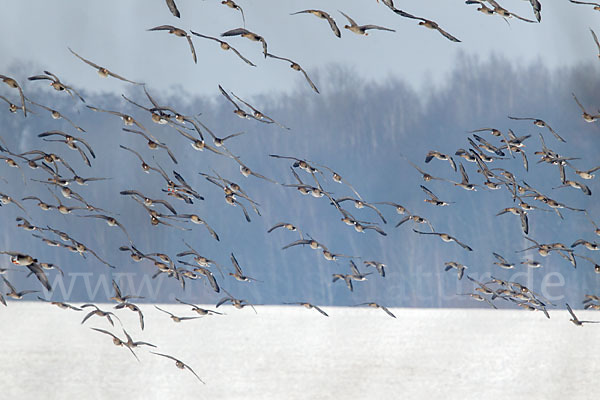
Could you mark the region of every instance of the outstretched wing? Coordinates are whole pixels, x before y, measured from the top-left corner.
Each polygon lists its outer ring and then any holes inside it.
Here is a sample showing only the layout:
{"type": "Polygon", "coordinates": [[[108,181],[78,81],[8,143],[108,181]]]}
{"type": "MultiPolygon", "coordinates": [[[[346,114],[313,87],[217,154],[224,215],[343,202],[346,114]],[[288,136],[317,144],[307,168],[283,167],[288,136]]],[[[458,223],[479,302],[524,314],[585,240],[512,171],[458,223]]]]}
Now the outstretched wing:
{"type": "Polygon", "coordinates": [[[175,0],[166,0],[166,3],[170,11],[175,17],[180,18],[180,13],[174,1],[175,0]]]}

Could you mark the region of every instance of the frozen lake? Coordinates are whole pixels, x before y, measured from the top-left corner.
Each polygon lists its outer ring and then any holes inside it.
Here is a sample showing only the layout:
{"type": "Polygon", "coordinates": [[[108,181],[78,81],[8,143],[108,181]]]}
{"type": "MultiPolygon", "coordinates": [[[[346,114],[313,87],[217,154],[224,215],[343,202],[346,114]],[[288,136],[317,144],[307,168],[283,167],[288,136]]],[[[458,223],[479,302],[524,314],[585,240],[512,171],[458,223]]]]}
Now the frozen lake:
{"type": "MultiPolygon", "coordinates": [[[[159,346],[156,351],[173,355],[192,367],[207,384],[201,384],[190,372],[177,369],[172,361],[138,349],[139,364],[127,349],[114,346],[110,337],[94,331],[90,327],[104,328],[124,338],[120,328],[111,328],[106,319],[93,316],[82,326],[83,312],[62,310],[47,304],[11,301],[8,307],[0,307],[3,346],[0,355],[3,372],[2,399],[182,399],[195,398],[218,399],[248,399],[469,398],[500,398],[587,399],[600,397],[600,324],[578,327],[571,324],[566,311],[552,311],[550,321],[541,313],[520,310],[438,309],[393,309],[397,320],[376,309],[325,307],[330,317],[300,307],[258,306],[256,315],[251,309],[218,308],[228,314],[175,323],[151,305],[140,304],[146,318],[146,329],[141,332],[136,314],[126,310],[116,311],[133,339],[147,341],[159,346]]],[[[168,304],[160,306],[180,316],[193,316],[186,306],[168,304]]],[[[600,320],[600,312],[575,311],[580,319],[600,320]]],[[[106,310],[113,305],[98,305],[106,310]]]]}

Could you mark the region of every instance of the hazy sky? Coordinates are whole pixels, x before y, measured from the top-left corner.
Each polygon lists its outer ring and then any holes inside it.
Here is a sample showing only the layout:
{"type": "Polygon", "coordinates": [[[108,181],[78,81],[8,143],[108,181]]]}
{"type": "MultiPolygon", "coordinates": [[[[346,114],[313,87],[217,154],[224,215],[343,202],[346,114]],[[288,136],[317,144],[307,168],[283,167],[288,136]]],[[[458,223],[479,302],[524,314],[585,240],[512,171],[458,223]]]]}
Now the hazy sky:
{"type": "MultiPolygon", "coordinates": [[[[485,58],[492,54],[503,55],[518,64],[535,61],[549,68],[571,65],[593,60],[596,49],[588,28],[600,27],[600,14],[589,7],[573,5],[566,0],[543,1],[542,24],[530,24],[513,18],[508,25],[501,17],[483,15],[460,0],[395,1],[395,6],[410,13],[437,21],[441,27],[460,39],[463,43],[452,43],[437,33],[418,26],[418,21],[402,18],[375,0],[292,1],[288,0],[237,0],[245,12],[246,28],[266,38],[271,53],[298,61],[319,84],[317,69],[334,63],[344,63],[367,79],[381,82],[390,77],[403,77],[419,87],[431,82],[442,83],[460,52],[485,58]],[[341,28],[347,21],[337,10],[345,11],[360,24],[375,24],[393,28],[396,32],[373,31],[365,38],[341,28]],[[340,39],[334,36],[326,21],[307,14],[288,15],[307,8],[319,8],[330,13],[343,31],[340,39]]],[[[113,90],[121,93],[125,84],[118,81],[98,79],[93,69],[77,59],[67,50],[67,45],[81,55],[130,79],[146,82],[156,89],[184,89],[195,94],[217,94],[217,82],[243,95],[283,91],[305,83],[300,74],[290,69],[287,63],[263,58],[260,45],[243,38],[228,38],[229,43],[258,65],[253,69],[230,52],[222,51],[215,42],[193,37],[199,64],[194,64],[186,41],[164,32],[147,32],[154,26],[167,24],[213,36],[230,29],[243,26],[240,13],[220,4],[220,0],[176,0],[182,15],[180,19],[172,16],[163,0],[107,0],[99,2],[39,1],[3,2],[2,37],[11,39],[0,41],[0,74],[10,73],[22,81],[28,73],[41,73],[46,68],[67,83],[90,90],[113,90]],[[31,63],[21,75],[17,67],[22,62],[31,63]]],[[[534,18],[528,0],[505,0],[502,6],[527,18],[534,18]]],[[[311,92],[306,84],[307,95],[311,92]]]]}

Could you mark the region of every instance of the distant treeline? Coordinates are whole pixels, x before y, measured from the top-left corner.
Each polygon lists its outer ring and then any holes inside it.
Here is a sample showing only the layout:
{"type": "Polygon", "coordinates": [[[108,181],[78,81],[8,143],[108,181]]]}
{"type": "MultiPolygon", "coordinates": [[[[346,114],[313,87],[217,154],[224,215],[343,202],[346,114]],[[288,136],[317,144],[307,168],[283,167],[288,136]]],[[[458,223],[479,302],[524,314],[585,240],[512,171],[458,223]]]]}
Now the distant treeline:
{"type": "MultiPolygon", "coordinates": [[[[225,277],[212,267],[217,281],[233,295],[258,305],[302,301],[326,305],[349,305],[372,301],[389,306],[454,307],[488,306],[457,294],[470,292],[475,287],[465,278],[458,282],[455,270],[444,273],[444,262],[455,261],[468,266],[467,274],[484,281],[489,274],[504,279],[514,279],[561,302],[579,303],[586,292],[598,294],[600,277],[590,262],[579,259],[576,270],[556,253],[542,259],[535,251],[515,253],[532,245],[524,237],[517,215],[496,215],[501,209],[516,205],[507,189],[466,191],[446,181],[425,182],[407,159],[432,175],[457,182],[462,178],[444,161],[423,162],[429,149],[453,155],[455,161],[463,164],[473,184],[484,182],[475,165],[453,154],[460,148],[469,149],[468,131],[483,128],[511,129],[519,136],[531,134],[524,144],[530,167],[527,173],[520,158],[490,162],[489,168],[502,167],[541,192],[572,207],[587,209],[591,218],[599,224],[598,178],[587,181],[592,197],[572,188],[552,189],[561,185],[557,166],[538,164],[534,152],[541,149],[539,133],[543,134],[547,145],[562,156],[580,158],[571,162],[581,170],[600,165],[600,122],[585,123],[571,93],[593,114],[600,108],[600,67],[590,64],[552,71],[539,64],[516,66],[499,56],[484,61],[464,55],[439,87],[432,85],[417,89],[411,83],[395,79],[380,85],[365,81],[345,67],[330,64],[313,77],[322,94],[315,94],[299,79],[297,89],[291,94],[259,95],[244,100],[290,129],[236,117],[232,105],[223,98],[195,97],[187,92],[160,93],[146,88],[157,101],[188,115],[195,115],[220,137],[242,131],[246,133],[226,142],[226,146],[253,170],[280,183],[297,184],[290,170],[292,161],[272,158],[270,154],[299,157],[335,169],[369,202],[395,202],[430,220],[436,231],[449,233],[475,249],[471,252],[433,236],[416,235],[411,229],[428,230],[409,222],[393,228],[403,217],[387,204],[378,206],[389,223],[385,224],[370,208],[357,209],[349,202],[342,203],[357,219],[378,224],[387,234],[386,238],[371,230],[360,233],[340,221],[341,215],[325,197],[302,196],[297,190],[239,174],[239,164],[230,158],[192,149],[190,142],[169,126],[153,124],[148,113],[131,105],[118,94],[89,95],[84,88],[78,88],[88,105],[130,114],[172,151],[179,162],[175,165],[164,152],[148,150],[142,137],[122,130],[124,125],[118,116],[91,111],[81,101],[26,80],[21,71],[9,71],[24,84],[26,97],[58,110],[88,132],[80,133],[64,120],[53,120],[48,112],[31,105],[32,116],[0,111],[3,145],[15,154],[37,149],[63,155],[80,176],[111,178],[83,186],[71,185],[87,202],[111,212],[127,228],[137,248],[144,253],[162,252],[177,260],[176,254],[187,249],[184,240],[205,256],[221,264],[225,277]],[[216,242],[203,226],[166,220],[191,231],[150,225],[148,214],[139,204],[118,192],[132,188],[155,198],[168,199],[180,213],[196,213],[206,220],[221,238],[216,242]],[[332,282],[332,273],[350,273],[348,257],[330,261],[306,246],[282,247],[300,238],[300,234],[282,229],[267,233],[268,228],[281,221],[292,223],[334,252],[351,257],[363,272],[373,272],[365,282],[355,282],[351,293],[343,282],[332,282]],[[158,173],[144,174],[138,159],[119,144],[138,150],[149,164],[180,173],[206,200],[187,205],[163,192],[166,183],[158,173]],[[198,172],[221,176],[238,183],[259,204],[260,216],[246,203],[252,222],[247,224],[240,209],[225,203],[223,190],[204,179],[198,172]],[[63,144],[43,142],[38,133],[57,129],[88,140],[96,155],[91,168],[63,144]],[[229,276],[232,251],[246,273],[260,282],[240,283],[229,276]],[[542,118],[568,142],[560,143],[546,130],[527,121],[510,121],[507,116],[542,118]],[[427,204],[420,183],[451,204],[443,208],[427,204]],[[514,270],[504,270],[494,264],[493,251],[518,264],[514,270]],[[366,259],[386,263],[386,278],[363,266],[366,259]],[[529,270],[518,262],[531,257],[545,264],[541,269],[529,270]]],[[[172,301],[175,296],[200,303],[216,303],[225,293],[215,294],[206,280],[188,281],[183,294],[178,282],[161,274],[155,279],[144,278],[158,271],[150,261],[135,263],[117,247],[129,244],[122,232],[97,219],[77,217],[91,214],[81,210],[68,215],[38,209],[34,201],[22,201],[29,215],[9,203],[0,208],[3,238],[1,250],[23,252],[60,266],[66,274],[61,288],[57,272],[48,272],[57,289],[51,299],[106,301],[104,287],[120,275],[123,290],[140,290],[149,302],[172,301]],[[16,226],[15,218],[22,215],[35,225],[65,231],[117,267],[113,271],[89,255],[84,258],[63,248],[51,247],[16,226]]],[[[584,213],[562,209],[564,219],[529,197],[528,202],[545,209],[529,211],[530,237],[542,243],[562,242],[569,247],[576,239],[595,240],[593,225],[584,213]]],[[[0,191],[18,199],[33,195],[55,205],[50,189],[67,205],[78,203],[62,197],[55,187],[29,179],[46,180],[49,175],[18,160],[22,168],[1,167],[0,191]]],[[[327,169],[316,178],[334,198],[355,195],[347,186],[333,182],[327,169]]],[[[11,271],[5,276],[20,289],[39,288],[35,278],[11,271]]],[[[125,96],[151,107],[140,87],[130,86],[125,96]]],[[[0,94],[18,102],[14,91],[0,85],[0,94]]],[[[296,169],[307,185],[316,185],[309,173],[296,169]]],[[[578,246],[574,252],[600,260],[596,254],[578,246]]],[[[484,132],[479,135],[500,146],[499,139],[484,132]]],[[[567,167],[568,179],[580,179],[567,167]]],[[[46,231],[36,233],[59,241],[46,231]]],[[[496,299],[498,307],[512,305],[496,299]]],[[[9,267],[8,256],[0,266],[9,267]]]]}

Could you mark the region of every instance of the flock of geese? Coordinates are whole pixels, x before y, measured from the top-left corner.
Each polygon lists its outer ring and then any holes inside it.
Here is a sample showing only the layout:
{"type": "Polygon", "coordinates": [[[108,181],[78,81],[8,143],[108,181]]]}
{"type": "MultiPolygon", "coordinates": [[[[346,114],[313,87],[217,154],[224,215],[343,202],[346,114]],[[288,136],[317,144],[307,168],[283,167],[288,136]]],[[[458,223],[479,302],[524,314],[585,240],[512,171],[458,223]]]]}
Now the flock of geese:
{"type": "MultiPolygon", "coordinates": [[[[438,238],[470,252],[474,249],[450,233],[437,231],[427,217],[413,213],[402,205],[391,201],[368,202],[339,172],[324,164],[295,156],[275,154],[269,155],[289,167],[289,182],[280,183],[248,167],[241,157],[228,149],[227,145],[244,132],[219,137],[196,116],[182,113],[152,97],[143,83],[132,81],[69,49],[75,58],[96,70],[100,77],[117,79],[142,89],[148,101],[144,105],[123,96],[124,100],[150,118],[141,121],[117,109],[104,109],[88,104],[80,92],[49,71],[25,78],[30,82],[45,81],[58,92],[65,92],[88,110],[123,120],[123,132],[142,137],[149,151],[164,151],[173,163],[172,171],[149,161],[143,150],[120,145],[120,158],[140,165],[141,172],[163,178],[162,197],[147,195],[137,188],[124,188],[119,194],[147,213],[150,226],[160,225],[182,231],[191,231],[187,224],[199,225],[216,241],[220,240],[218,233],[200,216],[192,212],[179,213],[175,208],[190,207],[205,198],[185,180],[176,154],[143,125],[149,122],[165,126],[189,141],[193,150],[210,152],[238,166],[242,177],[252,177],[299,192],[306,196],[325,199],[344,224],[361,233],[370,231],[387,237],[381,224],[388,224],[383,209],[388,207],[401,217],[395,228],[411,222],[414,234],[438,238]],[[336,197],[328,188],[330,184],[344,186],[351,195],[336,197]]],[[[32,202],[45,212],[56,212],[68,216],[75,224],[78,218],[101,220],[121,236],[124,244],[118,248],[138,264],[144,262],[155,267],[155,277],[161,275],[177,280],[183,291],[191,281],[204,280],[213,292],[226,294],[211,310],[177,299],[179,303],[190,307],[191,316],[180,316],[167,309],[154,306],[177,324],[204,316],[223,315],[217,309],[225,303],[239,309],[249,307],[256,312],[255,304],[236,297],[222,286],[227,276],[244,283],[261,282],[245,274],[243,264],[232,252],[229,256],[230,267],[205,257],[200,250],[185,242],[185,247],[173,257],[158,251],[142,251],[134,241],[127,228],[108,211],[96,206],[72,189],[73,183],[83,186],[107,179],[102,177],[83,177],[65,155],[49,152],[47,142],[58,143],[77,153],[86,167],[91,168],[96,154],[84,137],[56,130],[39,133],[41,149],[14,152],[2,141],[0,158],[10,167],[21,169],[24,179],[46,186],[50,201],[31,195],[18,199],[0,192],[1,205],[18,207],[26,216],[16,217],[17,226],[31,233],[34,238],[60,251],[66,249],[85,258],[91,256],[108,268],[116,268],[100,254],[67,232],[29,222],[32,202]],[[41,175],[31,178],[25,172],[25,166],[41,175]]],[[[576,268],[579,259],[592,263],[599,274],[600,265],[590,257],[575,250],[598,251],[600,245],[589,238],[582,238],[570,245],[561,243],[539,243],[529,236],[529,213],[551,212],[564,219],[563,212],[583,213],[587,211],[557,201],[520,178],[519,173],[495,166],[519,156],[527,172],[531,155],[524,150],[527,145],[540,147],[533,155],[553,169],[557,186],[578,190],[583,197],[593,194],[584,181],[593,179],[600,166],[581,171],[577,159],[558,154],[543,136],[548,133],[558,142],[568,142],[545,121],[535,116],[508,116],[516,123],[529,121],[544,134],[519,136],[510,129],[506,132],[490,127],[474,129],[464,146],[451,155],[433,149],[424,156],[424,165],[420,166],[403,156],[404,160],[422,176],[425,201],[433,207],[451,207],[452,202],[441,199],[425,185],[432,181],[441,181],[466,191],[497,190],[506,194],[509,205],[496,215],[514,215],[531,246],[519,252],[535,250],[542,258],[554,253],[576,268]],[[429,163],[441,161],[459,176],[456,181],[434,176],[424,170],[429,163]],[[483,183],[476,183],[464,167],[472,164],[483,183]]],[[[300,247],[317,252],[328,261],[345,261],[349,270],[332,273],[332,282],[343,282],[349,291],[375,273],[385,279],[387,266],[384,262],[338,253],[291,222],[276,222],[267,233],[283,228],[292,235],[281,251],[300,247]]],[[[135,348],[144,347],[157,348],[152,343],[134,340],[122,325],[116,311],[125,309],[137,314],[141,331],[145,326],[143,310],[132,301],[140,297],[124,293],[113,279],[113,310],[93,304],[73,305],[37,296],[39,300],[68,310],[86,313],[81,322],[105,320],[113,330],[90,328],[110,338],[116,346],[125,347],[139,361],[135,348]]],[[[557,305],[520,283],[495,278],[482,282],[465,273],[469,267],[449,259],[444,266],[446,271],[455,270],[459,280],[466,276],[475,289],[470,293],[458,293],[496,308],[500,301],[529,310],[542,312],[550,319],[549,308],[557,305]]],[[[62,119],[81,135],[87,131],[57,110],[30,99],[21,83],[25,77],[0,76],[1,81],[9,88],[0,97],[9,105],[8,111],[26,117],[46,110],[55,119],[62,119]]],[[[213,170],[199,173],[205,180],[223,191],[225,204],[241,209],[243,220],[250,222],[253,214],[260,215],[259,202],[250,195],[250,191],[213,170]]],[[[1,249],[0,254],[8,256],[12,264],[34,276],[46,291],[53,291],[47,274],[64,273],[59,266],[19,250],[1,249]]],[[[219,91],[239,118],[276,126],[287,132],[289,128],[219,84],[219,91]]],[[[168,25],[160,25],[147,30],[154,32],[164,31],[187,40],[193,60],[197,62],[193,37],[217,42],[223,50],[230,50],[249,66],[256,66],[230,44],[222,39],[168,25]]],[[[222,32],[220,38],[242,37],[260,43],[263,57],[287,62],[293,70],[301,72],[313,91],[320,92],[305,70],[291,59],[269,53],[266,38],[243,27],[222,32]]],[[[541,3],[537,0],[530,0],[534,19],[525,18],[505,9],[493,0],[466,0],[467,5],[476,5],[481,13],[533,23],[541,22],[541,3]]],[[[435,30],[452,42],[461,41],[431,20],[415,16],[397,8],[391,0],[382,0],[383,4],[400,17],[417,20],[420,26],[435,30]]],[[[494,251],[495,265],[503,269],[512,269],[519,265],[535,269],[543,266],[541,258],[510,259],[494,251]]],[[[0,302],[6,306],[5,298],[21,299],[42,290],[19,290],[3,275],[0,302]]],[[[350,16],[339,10],[348,23],[342,28],[359,35],[368,35],[370,30],[394,32],[391,28],[370,24],[360,25],[350,16]]],[[[291,15],[310,14],[327,21],[334,35],[340,37],[341,31],[331,14],[320,9],[295,10],[291,15]]],[[[586,122],[593,123],[600,119],[594,105],[583,105],[573,92],[573,98],[586,122]]],[[[189,370],[199,381],[204,382],[189,365],[170,355],[150,350],[153,355],[174,361],[178,368],[189,370]]],[[[600,309],[600,297],[590,294],[582,301],[586,309],[600,309]]],[[[283,303],[303,306],[327,317],[328,313],[317,305],[304,301],[283,303]]],[[[220,3],[240,13],[242,25],[246,23],[243,8],[231,0],[220,3]]],[[[355,305],[378,308],[394,319],[394,314],[382,304],[367,302],[355,305]]],[[[174,17],[181,17],[176,1],[166,0],[167,6],[174,17]]],[[[567,303],[572,323],[579,325],[600,322],[579,320],[567,303]]],[[[600,230],[590,216],[590,232],[600,236],[600,230]]],[[[591,5],[600,10],[599,4],[569,0],[574,4],[591,5]]],[[[0,268],[1,275],[14,269],[0,268]]],[[[593,38],[600,50],[596,34],[592,31],[593,38]]]]}

